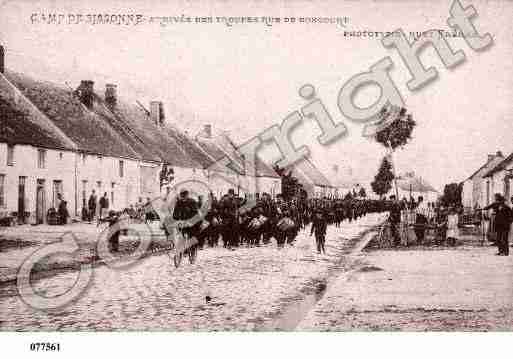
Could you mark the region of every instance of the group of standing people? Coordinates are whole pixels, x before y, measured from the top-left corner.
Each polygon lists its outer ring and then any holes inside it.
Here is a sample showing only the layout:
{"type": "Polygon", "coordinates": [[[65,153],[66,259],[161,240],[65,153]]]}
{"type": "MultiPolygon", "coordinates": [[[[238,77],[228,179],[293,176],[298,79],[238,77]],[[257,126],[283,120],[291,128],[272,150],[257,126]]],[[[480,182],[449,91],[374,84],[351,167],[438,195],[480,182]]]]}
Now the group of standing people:
{"type": "Polygon", "coordinates": [[[86,221],[92,222],[96,217],[98,220],[98,224],[100,221],[108,216],[109,206],[109,201],[108,196],[106,191],[104,194],[98,201],[98,197],[96,194],[95,190],[93,189],[88,199],[87,206],[83,202],[82,212],[82,216],[83,220],[88,220],[86,221]]]}
{"type": "MultiPolygon", "coordinates": [[[[434,244],[440,244],[445,243],[453,247],[459,238],[460,216],[463,212],[461,206],[444,206],[437,204],[426,204],[421,196],[417,201],[396,200],[396,196],[391,196],[390,212],[389,219],[392,241],[395,246],[399,246],[402,242],[408,245],[408,238],[402,241],[402,237],[408,237],[408,228],[412,227],[415,234],[416,244],[425,244],[425,234],[427,230],[434,230],[435,236],[434,244]]],[[[504,196],[497,192],[494,203],[475,211],[476,217],[475,223],[481,228],[485,227],[489,239],[497,245],[498,249],[497,255],[509,256],[509,235],[511,224],[513,220],[513,211],[506,203],[504,196]]]]}
{"type": "Polygon", "coordinates": [[[455,245],[459,235],[458,227],[460,208],[453,206],[449,206],[445,207],[435,203],[426,202],[422,196],[419,196],[416,202],[412,197],[408,202],[405,198],[399,201],[392,194],[391,199],[389,221],[393,246],[398,246],[402,244],[409,245],[413,235],[416,244],[421,245],[426,244],[426,231],[433,230],[435,234],[435,239],[434,244],[438,245],[444,243],[451,245],[455,245]],[[413,228],[413,234],[408,230],[413,228]]]}

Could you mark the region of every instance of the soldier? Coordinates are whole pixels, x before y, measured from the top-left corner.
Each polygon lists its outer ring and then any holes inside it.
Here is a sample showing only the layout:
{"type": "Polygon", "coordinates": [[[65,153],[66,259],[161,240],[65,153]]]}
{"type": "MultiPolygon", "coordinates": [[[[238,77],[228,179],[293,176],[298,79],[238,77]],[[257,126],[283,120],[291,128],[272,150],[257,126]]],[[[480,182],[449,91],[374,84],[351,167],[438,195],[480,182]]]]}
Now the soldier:
{"type": "Polygon", "coordinates": [[[210,247],[213,247],[218,245],[219,238],[221,234],[220,229],[220,225],[219,210],[217,201],[213,200],[212,202],[212,206],[206,215],[205,220],[209,222],[210,226],[206,230],[206,236],[207,242],[210,247]]]}
{"type": "Polygon", "coordinates": [[[238,209],[239,203],[236,197],[233,189],[229,189],[228,194],[222,197],[220,207],[221,207],[222,229],[222,235],[225,248],[232,248],[238,246],[239,238],[239,222],[238,209]]]}
{"type": "Polygon", "coordinates": [[[270,241],[274,233],[274,229],[278,220],[278,210],[276,204],[267,193],[264,193],[261,200],[260,204],[262,209],[262,215],[268,219],[264,224],[262,229],[263,243],[267,245],[270,241]]]}
{"type": "Polygon", "coordinates": [[[321,209],[317,209],[314,216],[311,228],[311,236],[315,233],[316,244],[317,250],[319,254],[324,253],[325,255],[325,239],[327,227],[327,222],[324,214],[321,209]]]}
{"type": "Polygon", "coordinates": [[[189,192],[186,190],[182,190],[176,203],[173,213],[173,219],[180,221],[183,221],[183,228],[181,229],[182,233],[190,238],[197,235],[199,231],[200,222],[196,223],[189,222],[191,219],[198,214],[198,208],[197,204],[195,200],[189,197],[189,192]]]}

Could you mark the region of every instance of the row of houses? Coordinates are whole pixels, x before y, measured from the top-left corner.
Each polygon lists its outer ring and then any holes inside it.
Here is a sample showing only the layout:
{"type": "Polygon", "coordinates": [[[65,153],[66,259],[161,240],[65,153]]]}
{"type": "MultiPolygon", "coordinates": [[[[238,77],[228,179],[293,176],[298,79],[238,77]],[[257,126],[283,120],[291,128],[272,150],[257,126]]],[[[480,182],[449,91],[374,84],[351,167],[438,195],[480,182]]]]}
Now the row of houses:
{"type": "MultiPolygon", "coordinates": [[[[135,100],[134,104],[119,96],[116,84],[108,84],[99,92],[92,80],[83,80],[77,88],[39,80],[4,68],[4,48],[0,47],[0,215],[16,215],[20,222],[37,224],[45,222],[48,209],[58,207],[58,194],[66,200],[70,216],[79,217],[93,189],[100,197],[106,192],[112,209],[120,210],[143,199],[166,195],[175,184],[195,180],[207,183],[212,192],[219,197],[233,187],[241,195],[255,196],[260,192],[267,192],[274,196],[281,192],[281,178],[272,168],[257,157],[255,171],[246,174],[244,159],[238,153],[235,145],[226,133],[213,136],[211,125],[205,125],[201,135],[193,138],[180,130],[166,117],[162,101],[151,101],[148,107],[135,100]],[[236,163],[235,168],[216,164],[226,158],[236,163]]],[[[307,174],[304,183],[312,186],[311,194],[321,196],[334,189],[328,180],[314,168],[313,174],[307,174]]],[[[308,160],[297,168],[311,165],[308,160]]],[[[312,172],[307,169],[298,172],[312,172]]]]}
{"type": "MultiPolygon", "coordinates": [[[[122,99],[115,84],[107,84],[102,94],[95,89],[93,81],[85,80],[75,89],[49,82],[36,80],[28,76],[4,69],[2,57],[0,72],[0,213],[14,213],[23,222],[44,223],[48,209],[58,205],[58,193],[66,200],[71,216],[79,216],[93,189],[100,196],[107,192],[111,208],[119,210],[137,202],[165,194],[174,184],[189,180],[197,180],[208,184],[217,197],[227,192],[228,188],[240,189],[248,180],[244,172],[221,166],[212,170],[216,163],[225,157],[240,161],[238,168],[243,167],[243,158],[237,157],[235,144],[224,134],[213,136],[211,125],[206,125],[200,137],[192,138],[167,121],[162,101],[152,101],[147,108],[138,102],[131,103],[122,99]],[[221,177],[212,172],[223,172],[221,177]]],[[[257,190],[275,195],[281,190],[279,176],[267,165],[256,159],[257,190]]]]}
{"type": "Polygon", "coordinates": [[[489,154],[485,162],[470,176],[463,182],[462,197],[462,203],[465,208],[470,209],[482,208],[494,201],[494,194],[499,193],[503,195],[509,205],[513,204],[511,200],[512,193],[511,188],[513,176],[513,153],[505,157],[500,150],[493,154],[489,154]]]}

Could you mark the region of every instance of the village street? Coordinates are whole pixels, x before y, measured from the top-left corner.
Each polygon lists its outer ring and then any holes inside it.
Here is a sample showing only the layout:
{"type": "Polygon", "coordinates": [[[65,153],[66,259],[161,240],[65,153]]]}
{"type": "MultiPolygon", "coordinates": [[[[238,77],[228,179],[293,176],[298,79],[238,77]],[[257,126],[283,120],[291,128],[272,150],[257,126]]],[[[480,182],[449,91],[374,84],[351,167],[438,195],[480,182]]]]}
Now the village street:
{"type": "MultiPolygon", "coordinates": [[[[242,247],[233,251],[220,247],[200,251],[196,263],[192,265],[185,259],[177,270],[170,257],[164,252],[141,259],[134,265],[126,269],[114,269],[104,265],[95,266],[92,283],[76,301],[58,310],[52,311],[39,311],[27,306],[18,296],[15,284],[8,284],[0,287],[0,330],[225,330],[251,330],[294,329],[315,302],[314,298],[325,292],[327,281],[351,269],[361,260],[358,254],[363,242],[367,241],[372,233],[364,235],[384,220],[384,214],[370,214],[352,223],[345,221],[339,229],[329,225],[326,245],[327,255],[316,254],[313,237],[304,231],[300,233],[293,247],[278,250],[274,242],[270,245],[253,248],[242,247]],[[205,300],[207,294],[213,298],[208,304],[205,300]]],[[[76,271],[63,271],[56,275],[35,281],[36,291],[47,297],[55,296],[66,291],[76,281],[76,271]]],[[[30,246],[22,250],[30,253],[30,246]]]]}
{"type": "Polygon", "coordinates": [[[488,242],[482,243],[479,237],[474,235],[461,235],[458,247],[436,246],[416,246],[408,248],[367,250],[364,259],[358,267],[333,281],[324,295],[296,328],[296,330],[331,331],[510,331],[513,325],[513,256],[496,256],[497,248],[488,242]]]}

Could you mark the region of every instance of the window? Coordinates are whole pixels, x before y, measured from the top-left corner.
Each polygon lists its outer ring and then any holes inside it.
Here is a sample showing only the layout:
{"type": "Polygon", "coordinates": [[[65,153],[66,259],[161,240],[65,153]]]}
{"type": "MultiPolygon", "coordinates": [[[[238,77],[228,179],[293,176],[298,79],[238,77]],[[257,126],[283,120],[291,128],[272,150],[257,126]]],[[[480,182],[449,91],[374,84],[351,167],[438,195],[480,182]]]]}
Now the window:
{"type": "Polygon", "coordinates": [[[83,207],[86,207],[87,205],[87,180],[82,180],[82,203],[83,207]]]}
{"type": "Polygon", "coordinates": [[[42,169],[46,168],[46,150],[40,149],[38,149],[38,168],[42,169]]]}
{"type": "Polygon", "coordinates": [[[102,182],[101,181],[97,181],[97,187],[100,192],[102,186],[102,182]]]}
{"type": "Polygon", "coordinates": [[[59,154],[59,159],[62,160],[63,158],[63,154],[61,151],[59,154]]]}
{"type": "Polygon", "coordinates": [[[7,148],[7,166],[13,166],[14,164],[14,145],[8,145],[7,148]]]}
{"type": "Polygon", "coordinates": [[[120,160],[119,163],[119,177],[121,177],[121,179],[124,175],[124,161],[120,160]]]}
{"type": "Polygon", "coordinates": [[[83,153],[81,154],[82,160],[82,164],[85,165],[87,156],[85,153],[83,153]]]}
{"type": "Polygon", "coordinates": [[[114,207],[114,192],[115,184],[113,181],[111,184],[111,194],[110,207],[114,207]]]}
{"type": "Polygon", "coordinates": [[[4,192],[4,188],[5,176],[4,174],[0,174],[0,207],[2,207],[6,205],[5,201],[4,192]]]}

